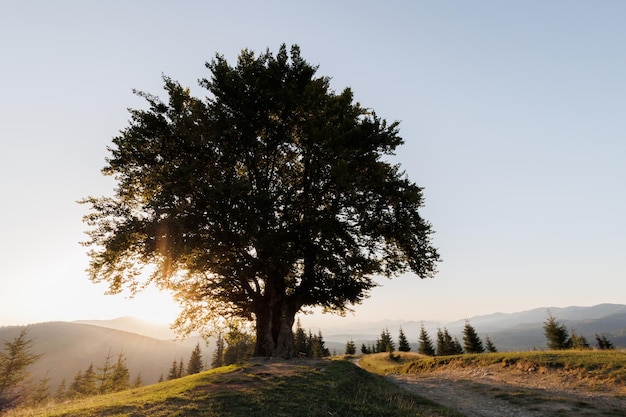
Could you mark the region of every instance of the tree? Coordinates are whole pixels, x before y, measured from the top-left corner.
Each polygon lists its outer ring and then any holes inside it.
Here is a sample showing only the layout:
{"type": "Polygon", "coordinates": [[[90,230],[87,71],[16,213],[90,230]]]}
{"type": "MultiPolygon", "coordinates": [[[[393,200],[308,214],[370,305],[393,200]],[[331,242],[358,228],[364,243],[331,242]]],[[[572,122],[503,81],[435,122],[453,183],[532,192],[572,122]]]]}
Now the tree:
{"type": "MultiPolygon", "coordinates": [[[[422,322],[421,326],[419,338],[418,343],[418,353],[425,355],[431,356],[435,356],[435,350],[433,346],[432,342],[422,322]]],[[[439,331],[438,334],[439,337],[439,331]]]]}
{"type": "MultiPolygon", "coordinates": [[[[141,376],[141,373],[138,373],[132,385],[133,388],[137,388],[143,386],[143,380],[141,376]]],[[[160,380],[159,382],[161,382],[160,380]]]]}
{"type": "Polygon", "coordinates": [[[225,342],[222,336],[222,333],[219,333],[216,342],[216,348],[213,354],[211,365],[212,368],[216,368],[224,366],[224,360],[225,342]]]}
{"type": "Polygon", "coordinates": [[[360,348],[362,354],[370,354],[371,352],[369,348],[364,344],[366,343],[362,343],[361,348],[361,350],[360,348]]]}
{"type": "Polygon", "coordinates": [[[346,355],[355,355],[356,353],[356,346],[353,340],[349,340],[346,345],[345,352],[346,355]]]}
{"type": "MultiPolygon", "coordinates": [[[[98,377],[95,371],[93,363],[90,363],[90,365],[87,369],[81,376],[78,381],[78,385],[75,387],[76,391],[82,395],[90,396],[98,393],[98,377]]],[[[100,386],[107,386],[106,382],[104,385],[101,382],[100,386]]]]}
{"type": "Polygon", "coordinates": [[[376,346],[376,352],[395,352],[395,344],[388,329],[386,327],[382,332],[380,337],[377,341],[376,346]]]}
{"type": "Polygon", "coordinates": [[[199,342],[198,342],[191,355],[186,369],[187,375],[196,374],[201,372],[203,367],[202,356],[199,342]]]}
{"type": "Polygon", "coordinates": [[[81,202],[92,206],[85,218],[88,227],[91,281],[108,283],[108,292],[137,291],[150,283],[172,292],[183,308],[174,325],[181,333],[216,327],[231,318],[256,321],[255,355],[290,357],[294,354],[292,330],[296,313],[316,306],[341,315],[363,301],[376,284],[374,276],[393,277],[410,270],[422,278],[434,276],[439,256],[431,241],[432,228],[419,212],[423,202],[422,189],[408,179],[400,167],[384,160],[402,144],[398,122],[389,123],[354,101],[350,88],[336,94],[330,87],[330,78],[316,76],[317,67],[305,62],[296,45],[288,52],[284,44],[275,57],[270,51],[258,55],[243,49],[234,67],[221,55],[206,64],[211,76],[199,84],[209,92],[205,99],[198,99],[176,81],[164,76],[167,101],[143,92],[136,93],[147,101],[148,110],[132,110],[129,125],[115,138],[103,172],[118,182],[113,197],[88,197],[81,202]]]}
{"type": "Polygon", "coordinates": [[[102,366],[98,368],[99,372],[97,376],[97,380],[99,384],[98,391],[101,394],[103,394],[111,391],[111,373],[113,372],[113,368],[111,364],[111,348],[109,350],[102,366]]]}
{"type": "Polygon", "coordinates": [[[0,413],[4,410],[15,406],[21,402],[26,396],[28,389],[25,385],[28,381],[29,374],[27,370],[28,367],[42,356],[31,352],[33,340],[27,338],[28,330],[27,326],[20,331],[19,335],[11,341],[4,341],[4,351],[0,351],[0,413]]]}
{"type": "Polygon", "coordinates": [[[130,372],[126,366],[126,362],[125,355],[121,351],[117,357],[116,363],[112,370],[109,387],[110,387],[110,391],[115,392],[125,390],[130,388],[130,372]]]}
{"type": "Polygon", "coordinates": [[[224,352],[224,365],[236,364],[244,362],[253,356],[255,343],[254,338],[249,332],[236,326],[232,326],[224,338],[227,346],[224,352]]]}
{"type": "Polygon", "coordinates": [[[294,334],[294,350],[298,355],[303,354],[307,354],[308,350],[307,343],[307,335],[304,329],[301,324],[299,317],[296,326],[296,330],[294,334]]]}
{"type": "Polygon", "coordinates": [[[401,352],[409,352],[411,349],[410,345],[404,333],[402,328],[401,327],[399,331],[398,344],[398,350],[401,352]]]}
{"type": "Polygon", "coordinates": [[[598,349],[603,350],[613,350],[614,346],[612,342],[604,335],[595,334],[596,342],[597,340],[598,349]]]}
{"type": "Polygon", "coordinates": [[[570,340],[571,340],[570,344],[572,349],[586,350],[591,348],[591,347],[586,337],[577,333],[575,329],[574,330],[573,328],[572,333],[570,340]]]}
{"type": "Polygon", "coordinates": [[[176,360],[174,360],[169,370],[167,379],[170,380],[176,379],[180,377],[179,374],[179,369],[178,364],[176,360]]]}
{"type": "Polygon", "coordinates": [[[463,348],[460,343],[456,337],[453,339],[445,326],[443,330],[438,329],[437,334],[437,339],[436,356],[443,356],[461,354],[463,353],[463,348]]]}
{"type": "Polygon", "coordinates": [[[569,339],[568,331],[564,324],[560,324],[550,313],[543,326],[545,335],[547,340],[547,344],[548,348],[554,350],[558,350],[567,349],[571,347],[571,339],[569,339]]]}
{"type": "Polygon", "coordinates": [[[464,327],[463,334],[464,348],[465,352],[469,354],[476,353],[483,353],[485,350],[481,340],[477,333],[473,327],[467,319],[464,327]]]}
{"type": "Polygon", "coordinates": [[[488,335],[485,340],[485,347],[487,351],[487,352],[494,353],[498,352],[497,348],[496,347],[490,339],[488,335]]]}

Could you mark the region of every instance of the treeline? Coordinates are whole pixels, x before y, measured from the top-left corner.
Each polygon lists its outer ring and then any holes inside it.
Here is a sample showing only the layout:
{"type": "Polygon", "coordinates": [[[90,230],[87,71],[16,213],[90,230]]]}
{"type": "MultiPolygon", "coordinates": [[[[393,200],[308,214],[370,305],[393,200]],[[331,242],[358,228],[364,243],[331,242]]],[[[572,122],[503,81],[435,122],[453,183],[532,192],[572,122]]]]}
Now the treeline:
{"type": "MultiPolygon", "coordinates": [[[[586,337],[577,333],[574,328],[570,336],[566,326],[558,321],[549,313],[547,320],[544,323],[543,327],[545,336],[546,336],[548,348],[553,350],[576,349],[593,349],[586,337]]],[[[613,343],[604,335],[596,333],[595,337],[598,349],[603,350],[610,350],[614,349],[613,343]]]]}
{"type": "MultiPolygon", "coordinates": [[[[496,352],[498,351],[488,336],[483,343],[472,325],[467,320],[463,332],[463,344],[459,341],[457,337],[452,337],[446,327],[437,329],[436,341],[434,343],[422,323],[418,340],[418,353],[430,356],[444,356],[471,353],[496,352]]],[[[385,352],[392,353],[396,351],[396,345],[388,329],[384,329],[378,339],[372,344],[367,345],[363,343],[361,346],[361,354],[367,354],[385,352]]],[[[398,336],[398,351],[403,352],[407,352],[411,350],[410,344],[402,328],[400,328],[398,336]]],[[[351,355],[356,353],[356,347],[354,341],[349,340],[346,345],[345,353],[351,355]]]]}
{"type": "MultiPolygon", "coordinates": [[[[487,335],[483,341],[468,320],[463,328],[462,344],[457,337],[453,337],[445,327],[437,329],[436,337],[433,341],[422,323],[418,339],[418,353],[429,356],[443,356],[492,352],[499,351],[487,335]]],[[[570,335],[565,325],[561,324],[550,314],[543,327],[547,342],[547,347],[552,350],[571,349],[593,349],[587,339],[573,330],[570,335]]],[[[385,352],[392,353],[396,351],[396,345],[388,329],[384,329],[379,337],[374,343],[367,345],[364,342],[361,346],[361,354],[367,354],[385,352]]],[[[614,349],[613,343],[604,335],[595,333],[595,337],[597,344],[597,349],[604,350],[614,349]]],[[[398,352],[407,352],[412,349],[401,327],[398,336],[398,352]]],[[[356,354],[356,346],[353,340],[349,340],[346,345],[345,354],[350,355],[356,354]]]]}

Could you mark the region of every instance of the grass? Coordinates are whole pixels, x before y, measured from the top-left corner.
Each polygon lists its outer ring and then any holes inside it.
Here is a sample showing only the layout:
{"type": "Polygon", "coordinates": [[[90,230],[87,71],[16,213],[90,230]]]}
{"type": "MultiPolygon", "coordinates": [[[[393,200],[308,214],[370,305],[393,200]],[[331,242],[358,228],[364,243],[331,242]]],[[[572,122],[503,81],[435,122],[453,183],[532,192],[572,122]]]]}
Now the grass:
{"type": "Polygon", "coordinates": [[[503,368],[517,369],[527,371],[564,371],[569,375],[588,382],[595,381],[599,383],[610,383],[618,385],[626,385],[626,351],[570,350],[561,351],[536,351],[472,354],[437,357],[427,357],[413,353],[399,354],[392,358],[387,354],[367,355],[362,358],[360,363],[366,369],[379,374],[392,373],[416,373],[432,371],[437,369],[466,367],[471,368],[479,368],[497,365],[503,368]]]}
{"type": "Polygon", "coordinates": [[[367,372],[348,361],[339,360],[310,363],[306,361],[291,361],[285,368],[288,372],[279,373],[265,365],[252,363],[239,367],[226,367],[174,380],[113,394],[87,398],[37,409],[11,412],[10,417],[69,417],[105,416],[113,417],[166,416],[248,417],[257,416],[323,417],[334,416],[458,416],[458,414],[403,390],[379,376],[367,372]]]}

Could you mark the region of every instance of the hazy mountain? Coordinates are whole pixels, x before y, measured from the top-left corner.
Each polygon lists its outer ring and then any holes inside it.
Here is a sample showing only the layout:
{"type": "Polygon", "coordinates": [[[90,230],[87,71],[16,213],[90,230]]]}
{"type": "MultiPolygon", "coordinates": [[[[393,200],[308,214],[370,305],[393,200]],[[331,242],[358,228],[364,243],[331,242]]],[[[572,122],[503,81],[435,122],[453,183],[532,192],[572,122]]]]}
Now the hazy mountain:
{"type": "MultiPolygon", "coordinates": [[[[118,353],[123,352],[131,377],[131,384],[139,372],[144,384],[157,382],[162,373],[166,378],[173,361],[188,360],[195,344],[191,346],[152,338],[133,333],[102,327],[77,323],[59,322],[50,322],[28,325],[28,338],[33,340],[32,352],[43,355],[30,369],[32,376],[36,379],[40,379],[48,372],[52,393],[64,378],[68,385],[79,370],[85,370],[93,362],[95,367],[102,366],[107,355],[111,355],[111,361],[116,361],[118,353]]],[[[24,326],[13,326],[9,327],[0,327],[0,340],[11,341],[20,333],[24,326]]],[[[206,351],[205,346],[201,343],[201,348],[206,351]]]]}
{"type": "Polygon", "coordinates": [[[85,324],[124,331],[162,340],[175,340],[177,336],[175,332],[171,330],[169,325],[165,324],[150,323],[133,317],[121,317],[110,320],[82,320],[74,321],[74,323],[85,324]]]}

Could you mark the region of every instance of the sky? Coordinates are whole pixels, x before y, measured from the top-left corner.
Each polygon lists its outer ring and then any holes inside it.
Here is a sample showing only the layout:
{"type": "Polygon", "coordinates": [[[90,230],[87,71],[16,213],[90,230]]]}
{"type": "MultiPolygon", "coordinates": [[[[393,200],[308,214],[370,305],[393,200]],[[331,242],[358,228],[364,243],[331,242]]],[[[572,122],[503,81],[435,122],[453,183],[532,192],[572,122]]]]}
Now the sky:
{"type": "Polygon", "coordinates": [[[0,326],[60,320],[109,319],[128,315],[155,322],[172,322],[179,310],[169,295],[151,289],[131,300],[124,295],[103,295],[107,287],[90,282],[85,272],[88,260],[82,217],[88,208],[76,202],[85,197],[111,195],[116,183],[101,174],[112,138],[128,125],[128,108],[145,108],[145,102],[133,95],[133,88],[162,96],[162,75],[168,75],[204,98],[196,80],[209,76],[204,64],[220,53],[233,63],[242,48],[277,51],[281,43],[300,45],[304,59],[319,66],[318,75],[331,77],[332,89],[352,88],[356,100],[389,121],[400,120],[400,133],[405,142],[392,161],[400,164],[410,179],[425,189],[423,214],[434,226],[433,242],[443,258],[435,278],[422,280],[410,274],[386,280],[345,319],[312,314],[302,319],[310,325],[391,320],[452,320],[499,312],[515,312],[538,307],[626,303],[626,24],[626,1],[510,1],[284,1],[33,1],[3,0],[0,7],[0,326]]]}

